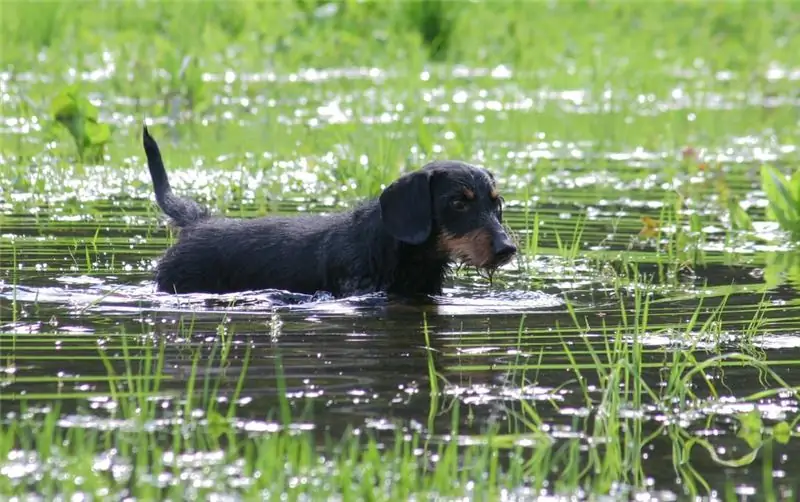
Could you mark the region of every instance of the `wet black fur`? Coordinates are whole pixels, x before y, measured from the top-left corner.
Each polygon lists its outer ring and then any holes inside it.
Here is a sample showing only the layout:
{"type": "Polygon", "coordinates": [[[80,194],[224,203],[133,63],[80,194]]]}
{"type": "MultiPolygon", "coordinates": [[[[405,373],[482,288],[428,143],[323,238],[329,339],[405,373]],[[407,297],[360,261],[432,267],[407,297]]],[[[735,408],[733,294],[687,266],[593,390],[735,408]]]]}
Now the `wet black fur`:
{"type": "Polygon", "coordinates": [[[158,263],[155,276],[158,290],[173,293],[207,292],[218,293],[267,289],[277,289],[310,294],[324,290],[338,297],[378,292],[408,297],[439,294],[453,259],[436,245],[441,231],[459,236],[482,226],[491,232],[498,265],[508,261],[516,250],[501,225],[502,215],[499,202],[484,196],[494,188],[494,178],[487,170],[454,161],[434,162],[401,177],[384,190],[379,198],[370,200],[349,211],[326,216],[310,215],[287,217],[273,216],[248,220],[212,217],[199,203],[173,195],[158,147],[145,126],[143,133],[143,143],[158,205],[180,230],[178,242],[166,252],[158,263]],[[480,196],[463,204],[465,186],[480,196]]]}

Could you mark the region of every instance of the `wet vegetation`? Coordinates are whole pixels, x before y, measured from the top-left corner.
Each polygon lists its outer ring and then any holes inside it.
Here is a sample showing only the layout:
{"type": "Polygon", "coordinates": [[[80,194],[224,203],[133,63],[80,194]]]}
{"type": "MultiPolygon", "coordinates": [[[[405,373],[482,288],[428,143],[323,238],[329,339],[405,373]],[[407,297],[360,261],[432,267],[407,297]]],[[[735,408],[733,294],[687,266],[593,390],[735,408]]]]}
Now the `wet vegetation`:
{"type": "Polygon", "coordinates": [[[555,495],[626,500],[644,493],[661,500],[797,500],[799,492],[800,261],[799,104],[800,10],[794,2],[688,3],[646,2],[122,2],[5,2],[2,7],[0,165],[0,497],[24,496],[152,499],[162,497],[277,498],[398,500],[466,496],[487,500],[555,495]],[[492,167],[503,189],[506,219],[520,245],[520,256],[489,279],[463,268],[434,306],[395,304],[378,295],[341,300],[273,291],[228,295],[156,295],[150,269],[173,238],[155,207],[139,139],[145,119],[160,138],[174,187],[221,213],[239,217],[337,211],[375,194],[398,175],[437,158],[461,158],[492,167]]]}

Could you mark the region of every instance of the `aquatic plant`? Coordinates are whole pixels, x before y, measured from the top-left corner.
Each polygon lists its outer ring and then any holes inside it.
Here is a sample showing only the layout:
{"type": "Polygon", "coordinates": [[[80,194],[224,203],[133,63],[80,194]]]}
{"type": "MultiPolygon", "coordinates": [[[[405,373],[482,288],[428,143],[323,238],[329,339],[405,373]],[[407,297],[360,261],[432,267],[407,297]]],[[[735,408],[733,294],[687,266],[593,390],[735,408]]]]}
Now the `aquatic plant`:
{"type": "Polygon", "coordinates": [[[777,222],[782,229],[790,234],[792,240],[796,241],[800,240],[800,170],[795,171],[793,175],[788,178],[771,165],[766,164],[761,167],[761,179],[762,189],[765,193],[768,201],[767,212],[767,217],[777,222]]]}
{"type": "Polygon", "coordinates": [[[98,110],[81,92],[80,88],[75,84],[62,90],[53,100],[51,104],[51,114],[54,121],[65,127],[72,137],[75,143],[81,161],[98,162],[102,160],[105,146],[111,138],[111,129],[109,125],[100,122],[98,110]]]}

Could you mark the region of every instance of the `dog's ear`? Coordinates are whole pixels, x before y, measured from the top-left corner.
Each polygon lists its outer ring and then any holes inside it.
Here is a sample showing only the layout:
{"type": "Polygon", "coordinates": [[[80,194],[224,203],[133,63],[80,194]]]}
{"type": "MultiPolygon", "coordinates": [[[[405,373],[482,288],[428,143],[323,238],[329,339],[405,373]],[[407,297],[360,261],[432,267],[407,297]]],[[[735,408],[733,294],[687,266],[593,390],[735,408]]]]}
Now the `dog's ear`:
{"type": "Polygon", "coordinates": [[[386,188],[379,197],[382,221],[389,234],[400,241],[415,245],[423,243],[430,236],[432,224],[432,207],[430,187],[431,170],[419,170],[402,176],[386,188]]]}

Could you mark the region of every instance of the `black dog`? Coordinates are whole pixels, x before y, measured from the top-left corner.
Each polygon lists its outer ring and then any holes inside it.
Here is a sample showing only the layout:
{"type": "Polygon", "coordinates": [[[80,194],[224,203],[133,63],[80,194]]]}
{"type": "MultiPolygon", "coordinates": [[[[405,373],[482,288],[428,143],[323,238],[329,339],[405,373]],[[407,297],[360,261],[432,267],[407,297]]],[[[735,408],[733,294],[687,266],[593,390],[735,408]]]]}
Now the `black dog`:
{"type": "Polygon", "coordinates": [[[156,282],[160,291],[179,293],[199,292],[220,293],[250,290],[277,289],[310,294],[323,290],[339,297],[379,292],[406,297],[441,294],[444,277],[453,261],[491,270],[509,262],[517,250],[502,226],[502,200],[496,190],[494,177],[488,170],[453,161],[431,162],[422,169],[404,175],[387,187],[377,200],[370,200],[350,211],[327,216],[268,217],[250,220],[213,218],[196,202],[178,197],[172,192],[157,143],[144,127],[143,143],[158,205],[180,230],[179,241],[168,250],[157,265],[156,282]]]}

